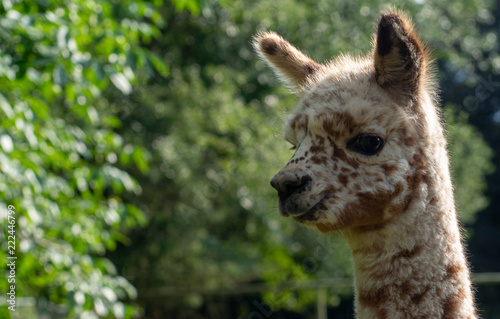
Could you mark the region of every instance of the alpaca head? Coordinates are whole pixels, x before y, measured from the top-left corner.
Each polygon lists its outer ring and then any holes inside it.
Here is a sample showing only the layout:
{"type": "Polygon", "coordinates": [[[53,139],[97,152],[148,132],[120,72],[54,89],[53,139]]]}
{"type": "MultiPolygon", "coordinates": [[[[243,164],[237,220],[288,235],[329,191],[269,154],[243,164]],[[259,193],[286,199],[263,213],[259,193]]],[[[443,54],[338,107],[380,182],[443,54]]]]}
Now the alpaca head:
{"type": "Polygon", "coordinates": [[[295,147],[295,153],[288,163],[271,179],[271,185],[278,191],[280,213],[324,232],[355,227],[372,227],[380,224],[405,210],[415,194],[425,192],[423,184],[426,161],[422,154],[422,147],[432,134],[431,129],[438,120],[432,102],[432,93],[427,89],[430,76],[428,71],[426,54],[416,37],[408,20],[398,13],[390,11],[382,15],[375,38],[373,54],[364,58],[355,58],[343,55],[326,64],[318,64],[275,33],[262,31],[255,37],[254,46],[259,55],[272,67],[277,74],[299,97],[300,101],[286,123],[285,138],[295,147]]]}

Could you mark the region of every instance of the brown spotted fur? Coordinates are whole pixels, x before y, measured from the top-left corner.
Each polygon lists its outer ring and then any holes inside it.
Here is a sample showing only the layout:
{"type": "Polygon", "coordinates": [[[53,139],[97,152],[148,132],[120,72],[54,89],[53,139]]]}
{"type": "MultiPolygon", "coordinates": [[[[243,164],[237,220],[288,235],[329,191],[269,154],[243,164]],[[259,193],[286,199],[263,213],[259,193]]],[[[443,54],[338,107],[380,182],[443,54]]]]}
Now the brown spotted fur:
{"type": "Polygon", "coordinates": [[[318,64],[274,32],[261,32],[256,35],[254,45],[257,52],[294,91],[301,100],[285,126],[285,138],[297,148],[295,154],[286,166],[274,176],[271,183],[278,190],[281,214],[324,232],[340,230],[351,247],[355,269],[356,307],[357,318],[476,318],[467,263],[464,256],[455,209],[445,140],[439,115],[435,106],[435,96],[428,54],[418,40],[410,21],[399,12],[388,11],[383,13],[379,23],[372,54],[359,59],[344,54],[325,64],[318,64]],[[370,134],[382,137],[386,143],[377,155],[364,155],[347,148],[348,142],[360,134],[370,134]]]}

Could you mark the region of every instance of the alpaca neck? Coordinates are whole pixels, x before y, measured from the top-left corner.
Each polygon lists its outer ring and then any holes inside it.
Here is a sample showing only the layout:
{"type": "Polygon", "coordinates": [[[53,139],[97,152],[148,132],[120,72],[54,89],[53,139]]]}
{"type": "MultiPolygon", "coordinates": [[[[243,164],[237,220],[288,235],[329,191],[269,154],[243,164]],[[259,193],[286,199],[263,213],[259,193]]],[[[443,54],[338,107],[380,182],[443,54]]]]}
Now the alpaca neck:
{"type": "Polygon", "coordinates": [[[429,199],[424,202],[414,200],[405,211],[381,225],[370,229],[353,229],[343,232],[352,250],[355,269],[356,311],[358,318],[475,318],[475,314],[468,270],[461,245],[459,231],[452,200],[449,201],[448,208],[442,200],[438,204],[429,199]]]}

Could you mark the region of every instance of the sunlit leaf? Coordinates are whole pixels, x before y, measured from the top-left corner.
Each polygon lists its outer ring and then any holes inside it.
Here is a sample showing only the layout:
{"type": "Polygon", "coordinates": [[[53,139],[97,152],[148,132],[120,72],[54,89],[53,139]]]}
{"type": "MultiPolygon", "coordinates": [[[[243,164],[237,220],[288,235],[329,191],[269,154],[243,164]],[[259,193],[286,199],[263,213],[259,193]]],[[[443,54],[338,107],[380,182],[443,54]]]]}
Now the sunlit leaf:
{"type": "Polygon", "coordinates": [[[125,94],[130,94],[132,91],[132,87],[130,83],[126,77],[121,73],[114,73],[110,75],[110,78],[112,82],[115,86],[117,88],[125,94]]]}

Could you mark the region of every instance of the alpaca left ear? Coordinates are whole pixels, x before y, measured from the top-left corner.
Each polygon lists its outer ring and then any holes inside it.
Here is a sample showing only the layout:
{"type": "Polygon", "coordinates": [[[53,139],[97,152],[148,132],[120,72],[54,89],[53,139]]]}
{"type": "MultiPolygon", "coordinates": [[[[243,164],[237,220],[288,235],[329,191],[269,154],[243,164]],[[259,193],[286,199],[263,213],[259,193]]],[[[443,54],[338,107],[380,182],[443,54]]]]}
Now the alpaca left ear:
{"type": "Polygon", "coordinates": [[[294,91],[300,90],[303,85],[307,84],[308,80],[321,68],[320,64],[316,62],[296,48],[276,33],[263,31],[255,35],[253,40],[253,45],[255,50],[258,54],[275,72],[278,76],[288,87],[294,91]]]}
{"type": "Polygon", "coordinates": [[[410,21],[402,15],[392,11],[389,11],[383,14],[379,23],[376,38],[374,58],[375,62],[375,74],[377,83],[396,98],[406,103],[414,99],[417,95],[422,79],[425,75],[425,70],[426,64],[425,53],[414,32],[410,21]]]}

